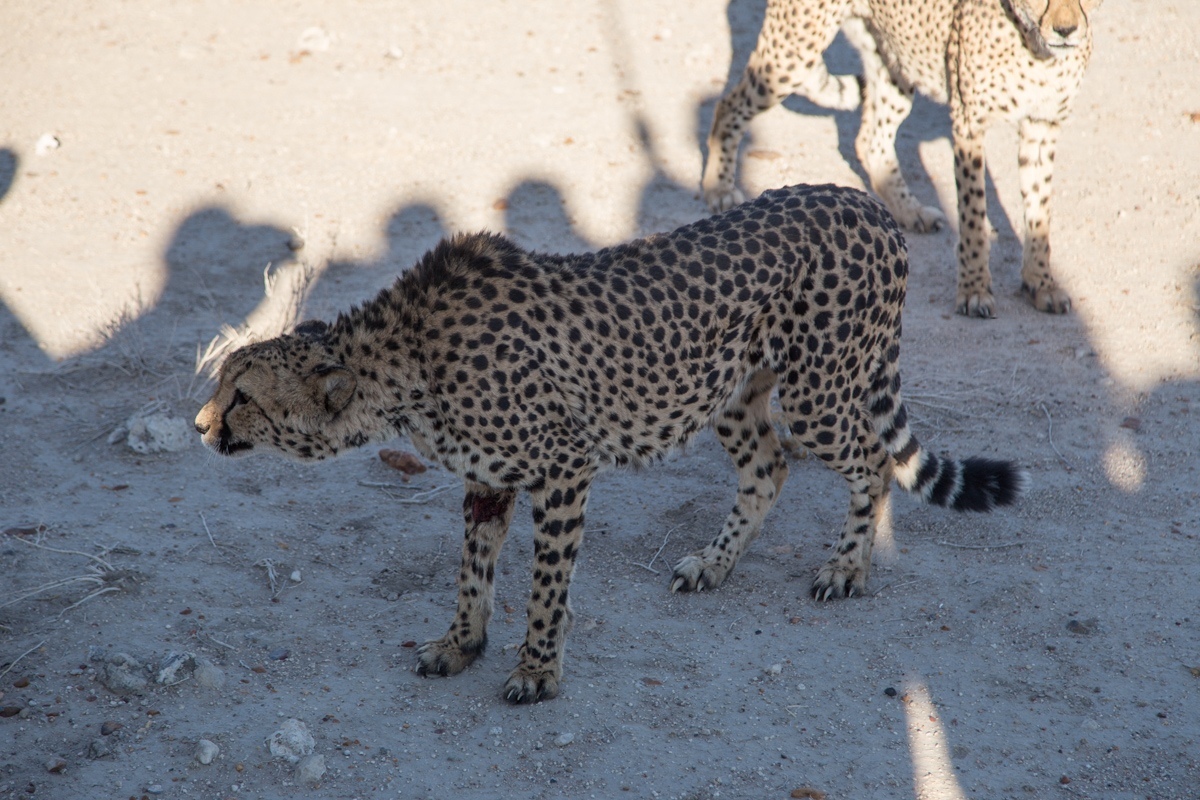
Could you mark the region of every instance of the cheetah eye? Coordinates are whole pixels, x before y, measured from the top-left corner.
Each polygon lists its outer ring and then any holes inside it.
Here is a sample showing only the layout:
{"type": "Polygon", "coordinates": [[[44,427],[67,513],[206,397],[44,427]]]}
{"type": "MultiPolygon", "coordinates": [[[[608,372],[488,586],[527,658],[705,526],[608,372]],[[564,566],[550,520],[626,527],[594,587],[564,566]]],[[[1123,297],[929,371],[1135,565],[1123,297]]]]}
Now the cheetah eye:
{"type": "Polygon", "coordinates": [[[235,392],[227,411],[231,411],[237,407],[245,404],[249,402],[249,398],[239,389],[234,391],[235,392]]]}

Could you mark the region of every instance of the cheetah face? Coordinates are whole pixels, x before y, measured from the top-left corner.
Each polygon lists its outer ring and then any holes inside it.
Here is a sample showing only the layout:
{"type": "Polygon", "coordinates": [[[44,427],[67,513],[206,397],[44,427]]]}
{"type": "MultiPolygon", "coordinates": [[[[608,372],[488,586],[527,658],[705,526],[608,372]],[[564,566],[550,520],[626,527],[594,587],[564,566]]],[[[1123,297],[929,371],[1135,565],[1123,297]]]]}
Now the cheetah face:
{"type": "Polygon", "coordinates": [[[1084,43],[1089,35],[1089,14],[1100,6],[1102,0],[1003,0],[1007,10],[1021,32],[1027,47],[1034,56],[1041,60],[1053,59],[1059,54],[1073,49],[1084,43]]]}
{"type": "Polygon", "coordinates": [[[332,359],[330,354],[321,344],[310,337],[293,335],[247,346],[233,353],[220,370],[217,390],[196,416],[195,425],[205,445],[221,455],[232,456],[244,455],[257,448],[268,448],[300,461],[321,460],[335,454],[344,447],[360,442],[338,439],[338,419],[354,398],[357,383],[352,373],[332,359]]]}

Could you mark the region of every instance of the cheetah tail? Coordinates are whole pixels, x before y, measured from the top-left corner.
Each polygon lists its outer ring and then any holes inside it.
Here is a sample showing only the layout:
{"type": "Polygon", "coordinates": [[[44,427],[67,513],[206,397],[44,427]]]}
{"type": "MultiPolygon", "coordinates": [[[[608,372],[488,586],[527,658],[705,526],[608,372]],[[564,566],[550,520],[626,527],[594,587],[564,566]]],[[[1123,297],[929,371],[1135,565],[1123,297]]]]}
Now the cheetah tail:
{"type": "Polygon", "coordinates": [[[877,397],[872,410],[880,437],[894,462],[894,476],[900,488],[917,495],[925,502],[959,511],[974,511],[985,512],[1014,503],[1024,491],[1029,481],[1027,472],[1012,462],[975,457],[959,461],[932,453],[924,449],[908,427],[905,407],[898,397],[894,403],[881,403],[877,397]],[[878,406],[891,405],[887,412],[878,406]]]}

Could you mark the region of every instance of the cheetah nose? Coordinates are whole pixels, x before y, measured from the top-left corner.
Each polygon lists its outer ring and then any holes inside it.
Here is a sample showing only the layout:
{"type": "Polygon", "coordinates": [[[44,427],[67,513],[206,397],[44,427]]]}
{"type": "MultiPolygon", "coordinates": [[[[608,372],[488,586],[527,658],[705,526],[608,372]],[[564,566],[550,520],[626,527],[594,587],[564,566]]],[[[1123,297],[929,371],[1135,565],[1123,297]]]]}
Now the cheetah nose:
{"type": "Polygon", "coordinates": [[[194,425],[196,431],[202,436],[206,434],[210,429],[208,425],[197,421],[194,425]]]}
{"type": "Polygon", "coordinates": [[[1067,39],[1078,27],[1074,25],[1069,26],[1055,26],[1054,31],[1063,39],[1067,39]]]}

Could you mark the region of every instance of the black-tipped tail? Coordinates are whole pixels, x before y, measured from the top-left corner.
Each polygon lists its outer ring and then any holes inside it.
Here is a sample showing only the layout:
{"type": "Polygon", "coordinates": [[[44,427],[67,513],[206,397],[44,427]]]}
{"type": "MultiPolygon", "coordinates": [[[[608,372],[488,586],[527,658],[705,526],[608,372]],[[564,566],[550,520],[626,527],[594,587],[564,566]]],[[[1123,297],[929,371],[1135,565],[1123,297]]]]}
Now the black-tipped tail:
{"type": "Polygon", "coordinates": [[[950,507],[958,511],[990,511],[996,507],[1010,505],[1016,501],[1023,492],[1028,481],[1027,473],[1011,462],[979,458],[969,458],[961,462],[961,487],[950,507]]]}
{"type": "Polygon", "coordinates": [[[972,457],[961,462],[941,457],[924,450],[913,437],[896,460],[896,479],[901,488],[916,494],[928,503],[961,511],[988,512],[999,506],[1010,505],[1018,499],[1028,482],[1027,473],[1011,462],[972,457]]]}

